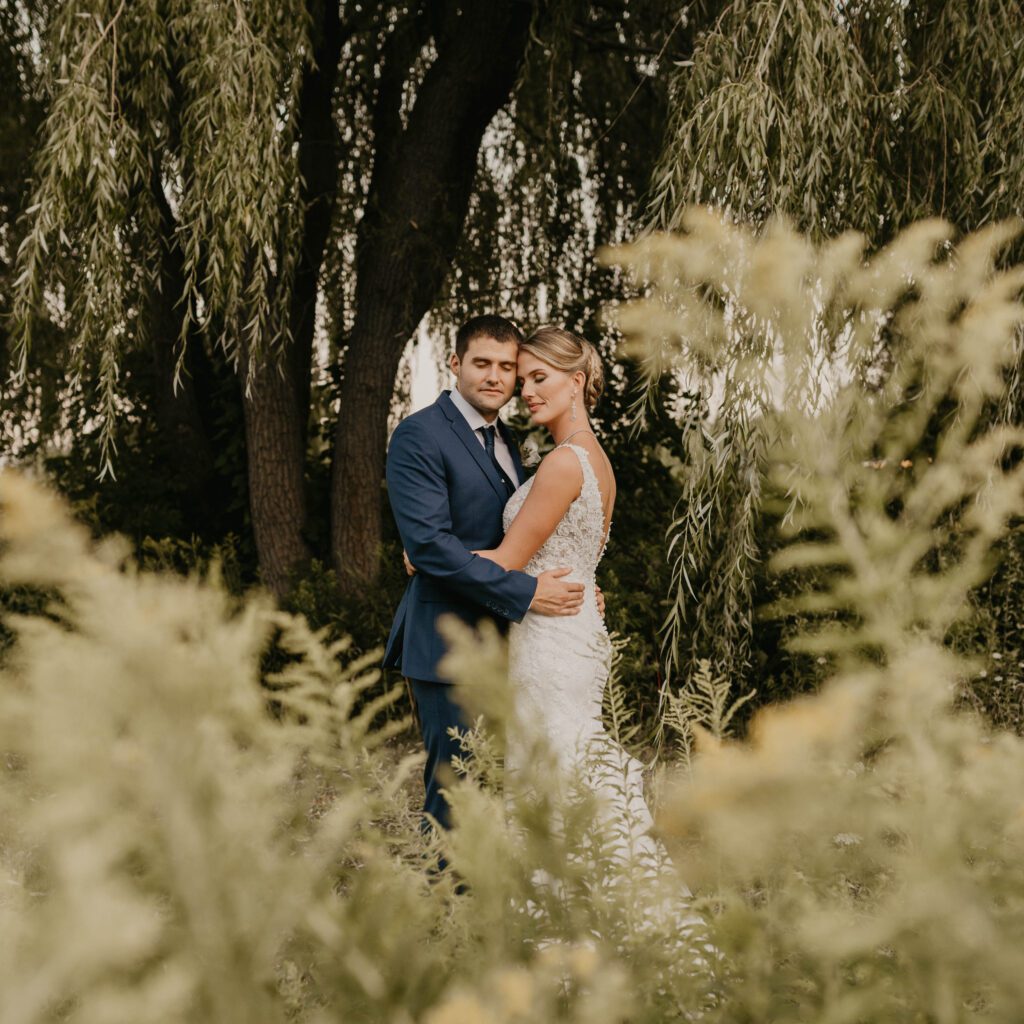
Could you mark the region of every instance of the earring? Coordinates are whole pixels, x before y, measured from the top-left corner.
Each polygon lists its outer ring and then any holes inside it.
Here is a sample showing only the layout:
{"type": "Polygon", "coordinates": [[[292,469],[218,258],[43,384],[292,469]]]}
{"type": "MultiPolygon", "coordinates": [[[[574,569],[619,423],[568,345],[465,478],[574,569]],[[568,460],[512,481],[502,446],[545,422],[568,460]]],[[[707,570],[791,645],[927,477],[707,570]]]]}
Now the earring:
{"type": "Polygon", "coordinates": [[[572,395],[571,412],[571,420],[574,421],[577,419],[576,406],[576,393],[575,389],[572,395]]]}

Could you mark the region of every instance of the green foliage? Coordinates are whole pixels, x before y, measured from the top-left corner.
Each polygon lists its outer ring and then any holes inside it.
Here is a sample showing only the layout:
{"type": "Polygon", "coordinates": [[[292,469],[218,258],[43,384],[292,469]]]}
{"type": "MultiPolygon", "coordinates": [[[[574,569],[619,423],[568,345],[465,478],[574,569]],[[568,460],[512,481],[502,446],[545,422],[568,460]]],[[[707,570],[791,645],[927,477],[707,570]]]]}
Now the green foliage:
{"type": "MultiPolygon", "coordinates": [[[[284,1001],[275,980],[289,965],[286,952],[325,930],[343,947],[348,911],[336,916],[330,869],[339,862],[353,864],[372,838],[361,825],[388,802],[393,782],[368,775],[365,753],[388,734],[367,735],[365,717],[351,717],[355,699],[374,679],[363,662],[338,663],[346,645],[324,646],[305,626],[256,599],[241,607],[215,583],[122,569],[123,547],[109,542],[93,548],[82,528],[71,524],[55,501],[8,473],[3,478],[4,583],[51,588],[63,598],[51,616],[14,620],[19,643],[2,676],[3,825],[3,1016],[9,1020],[77,1019],[84,1020],[284,1020],[284,1001]],[[257,665],[273,629],[296,660],[270,680],[281,713],[272,718],[258,683],[257,665]],[[308,813],[325,766],[359,782],[318,821],[308,813]]],[[[401,866],[384,858],[378,870],[401,874],[401,866]]],[[[405,935],[412,939],[414,916],[405,916],[405,935]]],[[[348,910],[369,913],[358,901],[348,910]]]]}
{"type": "Polygon", "coordinates": [[[52,386],[51,371],[64,380],[64,371],[55,364],[32,375],[24,394],[29,400],[28,409],[12,401],[11,416],[11,445],[6,454],[11,464],[31,468],[55,487],[68,500],[76,518],[98,536],[115,533],[127,538],[140,564],[186,572],[205,569],[213,559],[221,562],[233,592],[257,582],[256,556],[249,526],[244,437],[240,423],[235,421],[239,386],[230,376],[217,381],[210,408],[218,416],[210,431],[217,448],[218,480],[205,501],[198,500],[189,483],[171,469],[181,462],[170,449],[175,440],[163,434],[152,408],[151,365],[143,353],[132,353],[124,362],[120,384],[124,391],[112,437],[118,451],[117,475],[98,483],[97,470],[105,441],[102,429],[90,409],[90,380],[63,392],[52,386]],[[45,396],[56,405],[52,415],[43,414],[34,398],[45,396]]]}
{"type": "Polygon", "coordinates": [[[965,681],[960,694],[962,702],[998,727],[1020,732],[1024,717],[1024,618],[1019,613],[1021,606],[1020,595],[1024,586],[1024,538],[1019,520],[1015,515],[1012,527],[994,552],[995,568],[991,577],[971,594],[972,613],[967,621],[954,627],[951,637],[953,648],[972,658],[972,673],[965,681]]]}
{"type": "MultiPolygon", "coordinates": [[[[43,113],[37,68],[32,58],[31,39],[39,21],[36,6],[11,0],[0,0],[0,93],[5,98],[0,113],[0,210],[0,431],[8,450],[16,448],[23,432],[22,415],[23,390],[10,383],[10,347],[6,323],[9,312],[9,297],[17,238],[15,223],[19,212],[23,208],[26,189],[25,172],[43,113]]],[[[40,342],[40,364],[48,363],[53,338],[41,337],[40,342]]]]}
{"type": "MultiPolygon", "coordinates": [[[[721,208],[741,222],[763,225],[779,214],[819,241],[851,228],[880,244],[919,217],[943,216],[965,231],[1021,211],[1024,152],[1010,113],[1024,103],[1024,76],[1018,56],[1024,34],[1018,3],[995,0],[970,5],[923,0],[838,4],[812,0],[743,0],[723,6],[715,25],[699,35],[692,57],[674,71],[669,125],[651,192],[650,221],[654,227],[679,228],[693,202],[721,208]]],[[[756,607],[786,594],[788,582],[768,576],[764,567],[778,544],[778,524],[789,506],[774,499],[765,476],[765,449],[777,401],[829,404],[831,379],[847,371],[825,338],[796,395],[777,393],[777,339],[737,329],[730,346],[716,345],[713,355],[689,345],[675,364],[694,393],[685,422],[684,496],[671,534],[678,553],[672,590],[678,597],[665,642],[669,667],[687,675],[701,657],[711,658],[718,670],[777,695],[815,685],[820,672],[817,662],[780,655],[782,634],[801,625],[797,614],[784,626],[758,623],[756,607]]],[[[882,375],[899,357],[882,331],[872,351],[857,355],[859,371],[882,375]]],[[[658,347],[645,350],[647,380],[653,388],[671,362],[658,347]]],[[[1012,389],[1000,395],[1004,418],[1020,423],[1019,391],[1012,389]]],[[[707,328],[701,310],[683,329],[698,338],[707,328]]],[[[1005,372],[1020,380],[1018,361],[1010,360],[1005,372]]],[[[929,454],[905,449],[900,459],[929,454]]],[[[718,297],[727,306],[734,300],[728,291],[718,297]]]]}
{"type": "MultiPolygon", "coordinates": [[[[11,296],[14,364],[22,378],[30,373],[29,353],[49,320],[60,320],[71,384],[86,378],[103,440],[103,468],[112,469],[123,363],[128,353],[153,341],[174,347],[182,372],[187,345],[218,346],[232,365],[278,355],[287,340],[289,304],[303,218],[297,146],[311,126],[301,123],[300,85],[312,62],[311,15],[319,11],[317,2],[223,4],[207,0],[125,3],[114,0],[75,0],[34,10],[48,110],[31,163],[34,177],[11,296]],[[171,324],[151,315],[168,246],[180,251],[171,324]]],[[[592,317],[602,300],[600,279],[590,258],[595,238],[613,242],[630,224],[655,156],[666,91],[655,54],[670,60],[681,40],[676,7],[661,0],[629,0],[597,10],[574,1],[538,8],[533,42],[510,109],[500,115],[479,156],[469,224],[437,323],[447,332],[469,303],[478,313],[482,294],[522,319],[585,304],[592,317]]],[[[330,234],[324,270],[322,340],[332,350],[323,374],[330,407],[355,313],[356,245],[375,161],[386,161],[436,52],[441,13],[402,3],[365,6],[341,4],[339,87],[331,101],[340,144],[315,144],[339,165],[324,172],[330,234]]],[[[10,53],[27,65],[29,45],[20,39],[10,53]]]]}
{"type": "Polygon", "coordinates": [[[667,688],[665,692],[665,705],[662,711],[662,723],[677,745],[677,749],[668,756],[688,771],[692,768],[695,751],[694,745],[698,736],[708,736],[719,742],[730,736],[732,721],[741,708],[757,694],[754,690],[736,699],[733,695],[733,685],[729,678],[714,674],[710,661],[703,659],[697,663],[696,672],[678,692],[667,688]]]}
{"type": "Polygon", "coordinates": [[[713,27],[701,36],[692,58],[674,72],[670,122],[652,193],[652,218],[659,227],[677,227],[688,203],[723,205],[741,219],[762,223],[769,215],[784,214],[819,239],[851,227],[883,241],[916,218],[941,214],[964,230],[1020,210],[1024,163],[1013,114],[1024,101],[1024,78],[1018,57],[1023,31],[1018,5],[1010,0],[983,0],[968,7],[943,0],[855,0],[838,4],[820,0],[742,0],[727,5],[713,27]]]}
{"type": "Polygon", "coordinates": [[[408,579],[404,570],[400,543],[392,537],[386,543],[382,558],[385,568],[376,584],[362,589],[359,594],[344,594],[338,584],[336,573],[315,559],[308,568],[295,582],[284,603],[288,611],[304,617],[318,630],[322,629],[334,638],[350,637],[354,650],[360,654],[379,649],[387,635],[408,579]]]}
{"type": "Polygon", "coordinates": [[[638,225],[667,114],[668,66],[689,52],[690,36],[680,29],[680,5],[662,0],[632,0],[597,5],[570,0],[556,0],[537,10],[532,38],[511,104],[494,119],[478,161],[477,182],[454,274],[432,323],[438,331],[451,338],[458,323],[484,309],[500,312],[524,326],[559,321],[597,341],[596,318],[604,302],[620,297],[620,282],[600,269],[592,258],[595,247],[627,238],[638,225]]]}
{"type": "Polygon", "coordinates": [[[49,107],[41,137],[27,233],[20,244],[12,304],[15,366],[25,376],[36,322],[43,316],[45,292],[61,295],[67,307],[59,313],[70,324],[68,361],[72,380],[97,372],[95,410],[100,418],[104,468],[111,468],[121,362],[145,338],[148,297],[159,290],[161,219],[170,193],[183,260],[182,342],[195,322],[206,328],[232,359],[269,350],[282,333],[293,247],[296,175],[292,118],[305,44],[306,18],[304,4],[128,3],[85,1],[55,5],[47,22],[44,50],[49,107]],[[271,302],[270,278],[277,282],[277,302],[271,302]]]}
{"type": "MultiPolygon", "coordinates": [[[[144,407],[122,411],[114,436],[118,449],[118,478],[97,485],[96,468],[104,440],[96,425],[78,436],[68,451],[32,444],[28,450],[43,475],[68,499],[77,517],[97,534],[118,533],[130,541],[139,559],[146,563],[154,546],[179,552],[165,563],[187,573],[193,567],[202,568],[214,549],[219,549],[238,565],[238,583],[252,584],[256,579],[255,557],[249,532],[244,485],[231,495],[223,494],[221,506],[211,509],[198,507],[184,480],[168,471],[167,445],[144,407]]],[[[225,468],[244,469],[244,464],[232,466],[231,453],[225,453],[225,468]]],[[[74,411],[88,415],[79,405],[74,411]]]]}
{"type": "MultiPolygon", "coordinates": [[[[1015,358],[1014,336],[1024,317],[1024,267],[997,270],[997,258],[1017,229],[1002,225],[968,236],[953,250],[947,224],[919,224],[867,261],[857,238],[815,248],[776,224],[761,237],[692,212],[685,237],[653,237],[619,256],[652,285],[650,296],[623,314],[623,323],[639,344],[701,345],[710,353],[729,339],[719,298],[727,290],[732,321],[778,340],[780,397],[807,379],[824,339],[844,355],[846,372],[835,377],[827,404],[779,400],[772,410],[764,457],[766,477],[788,503],[784,543],[772,562],[775,571],[819,570],[784,603],[818,620],[791,643],[827,659],[833,669],[821,695],[760,712],[745,746],[704,738],[692,778],[669,797],[659,823],[718,906],[713,939],[729,972],[722,1020],[1013,1020],[1021,1003],[1021,981],[1012,956],[1024,922],[1019,791],[1024,773],[1024,741],[950,710],[958,689],[974,668],[948,646],[951,627],[972,622],[970,598],[989,571],[990,552],[1024,497],[1024,468],[1013,458],[1024,433],[986,418],[989,401],[1003,388],[1001,370],[1015,358]],[[898,362],[881,382],[857,371],[883,324],[898,362]],[[687,326],[702,315],[712,330],[695,342],[687,326]],[[933,453],[906,464],[902,454],[927,444],[933,453]]],[[[718,708],[726,696],[708,677],[702,687],[718,708]]]]}
{"type": "MultiPolygon", "coordinates": [[[[975,277],[960,269],[960,261],[1011,240],[1015,232],[1006,227],[969,237],[954,254],[951,228],[926,222],[910,230],[861,268],[863,240],[849,234],[812,251],[782,227],[773,224],[759,248],[745,231],[727,229],[712,217],[691,212],[685,224],[701,241],[661,239],[650,247],[624,251],[620,258],[652,286],[649,296],[621,314],[620,325],[651,342],[645,365],[657,374],[674,360],[685,370],[716,378],[723,413],[689,428],[687,478],[681,514],[670,535],[675,562],[674,605],[667,621],[666,650],[670,666],[689,666],[708,656],[719,670],[741,679],[749,669],[755,593],[749,565],[763,546],[730,541],[748,538],[765,500],[783,532],[798,521],[800,494],[793,479],[769,479],[766,446],[778,443],[781,418],[789,409],[820,418],[823,429],[850,404],[851,388],[866,396],[864,408],[856,407],[862,434],[849,442],[869,474],[856,486],[891,487],[887,500],[900,509],[906,500],[903,490],[916,476],[917,466],[936,455],[936,432],[956,410],[946,406],[955,397],[959,382],[942,376],[924,402],[921,356],[907,353],[905,336],[924,307],[936,342],[955,330],[969,331],[972,321],[960,322],[958,305],[974,298],[975,277]],[[737,454],[731,428],[739,420],[756,446],[746,456],[745,495],[733,475],[723,482],[716,472],[721,449],[737,454]],[[914,433],[885,434],[892,405],[924,419],[914,433]],[[777,284],[804,298],[777,305],[767,290],[777,284]],[[727,516],[737,501],[748,502],[743,516],[727,516]],[[946,307],[932,293],[946,288],[946,307]],[[945,258],[922,274],[939,253],[945,258]]],[[[976,420],[1002,395],[1002,377],[987,369],[971,411],[976,420]]],[[[842,617],[844,609],[786,603],[783,587],[779,607],[799,626],[807,613],[842,617]]],[[[949,544],[959,520],[942,521],[935,512],[936,537],[949,544]]],[[[970,342],[986,352],[996,341],[980,333],[970,342]]],[[[828,564],[798,563],[801,569],[829,575],[828,564]]],[[[1000,368],[1012,364],[1012,331],[1007,343],[1000,368]]],[[[827,479],[839,472],[831,463],[817,469],[827,479]]],[[[937,541],[931,557],[946,549],[937,541]]],[[[929,552],[902,552],[923,559],[929,552]]],[[[1004,427],[1008,446],[1014,430],[1004,427]]]]}
{"type": "MultiPolygon", "coordinates": [[[[666,892],[618,875],[592,799],[580,790],[568,801],[558,834],[529,827],[553,810],[552,774],[538,771],[539,798],[527,799],[504,827],[502,795],[472,782],[455,787],[461,828],[444,850],[471,892],[458,895],[447,875],[433,878],[404,783],[422,757],[398,758],[384,745],[405,723],[373,728],[394,692],[364,701],[376,677],[345,641],[332,641],[258,598],[239,602],[215,579],[136,571],[120,543],[93,543],[50,496],[8,472],[0,480],[3,582],[53,591],[49,612],[10,619],[18,643],[0,673],[0,750],[4,750],[0,857],[5,883],[0,901],[0,1011],[5,1021],[82,1020],[232,1021],[320,1020],[343,1015],[365,1020],[458,1020],[459,1007],[488,1004],[500,1020],[659,1020],[678,997],[697,998],[706,982],[673,968],[665,923],[643,930],[641,909],[666,892]],[[272,641],[288,657],[261,681],[260,666],[272,641]],[[589,864],[577,854],[586,836],[597,861],[589,864]]],[[[487,649],[463,648],[477,691],[501,692],[502,649],[493,637],[487,649]]],[[[483,753],[490,739],[480,733],[476,765],[499,763],[483,753]]]]}
{"type": "Polygon", "coordinates": [[[692,43],[676,5],[666,0],[615,0],[597,7],[576,1],[475,6],[473,18],[505,17],[523,27],[516,40],[478,39],[458,4],[267,2],[41,0],[32,7],[32,32],[15,34],[11,56],[33,70],[46,111],[34,151],[21,154],[33,187],[18,205],[18,260],[9,280],[0,270],[0,303],[18,379],[0,409],[7,458],[30,462],[36,446],[66,454],[72,477],[99,470],[108,493],[95,497],[99,505],[126,504],[123,532],[220,544],[228,533],[260,536],[260,575],[279,595],[310,556],[335,565],[342,581],[377,576],[382,506],[371,499],[360,506],[365,480],[381,471],[387,413],[403,404],[404,382],[392,393],[403,345],[422,319],[447,336],[465,313],[498,310],[522,319],[590,323],[619,283],[593,264],[593,247],[631,231],[658,147],[668,87],[662,69],[692,43]],[[108,481],[134,476],[151,512],[161,483],[169,513],[147,529],[137,523],[139,493],[108,481]],[[485,88],[473,62],[490,48],[510,66],[485,88]],[[467,125],[500,109],[480,141],[467,125]],[[287,495],[285,522],[266,522],[280,497],[287,495]],[[171,469],[150,477],[145,469],[162,461],[171,469]],[[224,377],[234,378],[235,393],[224,396],[224,377]]]}

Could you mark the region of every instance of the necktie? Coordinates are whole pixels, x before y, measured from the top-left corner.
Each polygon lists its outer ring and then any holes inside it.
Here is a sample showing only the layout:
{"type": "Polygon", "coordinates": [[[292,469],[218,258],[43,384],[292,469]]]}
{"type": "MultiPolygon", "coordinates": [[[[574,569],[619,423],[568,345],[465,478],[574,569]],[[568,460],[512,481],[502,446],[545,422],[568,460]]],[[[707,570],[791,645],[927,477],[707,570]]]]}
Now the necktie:
{"type": "Polygon", "coordinates": [[[492,425],[481,427],[484,439],[486,454],[498,473],[509,495],[515,490],[514,486],[506,473],[501,466],[496,457],[495,452],[495,440],[496,428],[492,425]]]}

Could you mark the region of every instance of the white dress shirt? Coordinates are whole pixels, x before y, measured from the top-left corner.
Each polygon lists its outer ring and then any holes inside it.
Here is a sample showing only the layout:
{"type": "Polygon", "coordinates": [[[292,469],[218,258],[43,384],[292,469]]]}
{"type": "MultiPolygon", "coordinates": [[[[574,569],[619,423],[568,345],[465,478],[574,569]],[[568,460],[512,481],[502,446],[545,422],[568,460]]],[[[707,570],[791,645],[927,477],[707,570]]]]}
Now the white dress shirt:
{"type": "Polygon", "coordinates": [[[501,433],[497,428],[497,417],[493,424],[489,424],[482,414],[463,397],[455,386],[450,390],[450,397],[453,403],[473,431],[482,447],[486,447],[482,428],[489,426],[495,426],[495,458],[503,469],[514,486],[518,485],[519,479],[512,456],[501,433]]]}

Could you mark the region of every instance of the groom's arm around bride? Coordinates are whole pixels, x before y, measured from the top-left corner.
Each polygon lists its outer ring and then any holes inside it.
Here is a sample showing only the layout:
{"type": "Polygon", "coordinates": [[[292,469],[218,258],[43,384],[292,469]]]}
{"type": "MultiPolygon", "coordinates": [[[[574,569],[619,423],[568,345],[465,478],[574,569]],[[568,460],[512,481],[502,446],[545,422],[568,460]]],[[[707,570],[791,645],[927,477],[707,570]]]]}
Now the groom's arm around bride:
{"type": "MultiPolygon", "coordinates": [[[[444,654],[444,642],[437,629],[437,618],[448,612],[473,625],[484,617],[519,622],[528,610],[547,615],[577,614],[582,604],[583,585],[559,579],[571,570],[566,566],[534,577],[519,571],[507,571],[491,560],[472,554],[500,544],[503,496],[496,497],[483,478],[479,482],[470,477],[466,488],[451,467],[463,452],[444,452],[430,420],[421,413],[408,418],[395,431],[389,448],[387,466],[388,494],[402,543],[417,571],[411,578],[395,617],[384,665],[399,668],[406,677],[445,682],[438,674],[437,663],[444,654]]],[[[474,462],[464,469],[479,472],[474,462]]]]}

